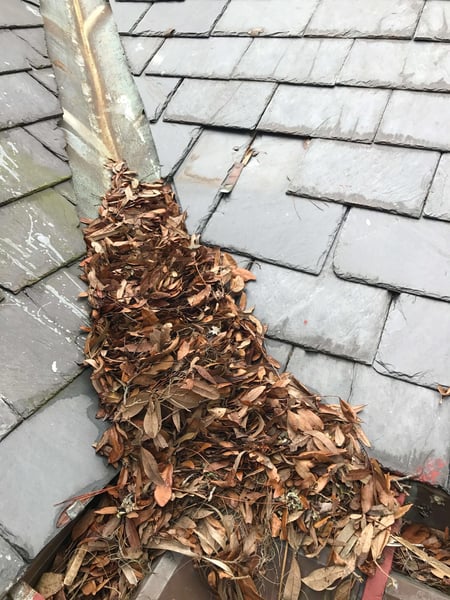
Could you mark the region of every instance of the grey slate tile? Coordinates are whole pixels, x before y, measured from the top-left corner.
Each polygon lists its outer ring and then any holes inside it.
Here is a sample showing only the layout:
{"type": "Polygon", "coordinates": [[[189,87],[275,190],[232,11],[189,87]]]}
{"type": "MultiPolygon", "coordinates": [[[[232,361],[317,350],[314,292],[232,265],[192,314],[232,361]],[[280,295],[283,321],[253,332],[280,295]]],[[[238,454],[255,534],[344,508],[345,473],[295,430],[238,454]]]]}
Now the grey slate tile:
{"type": "Polygon", "coordinates": [[[141,96],[147,118],[152,122],[157,120],[163,110],[166,103],[178,84],[180,80],[176,78],[162,77],[158,77],[142,75],[134,78],[141,96]]]}
{"type": "Polygon", "coordinates": [[[77,203],[73,186],[72,180],[67,180],[53,187],[54,190],[68,200],[74,205],[78,204],[77,203]]]}
{"type": "Polygon", "coordinates": [[[125,4],[116,2],[115,0],[109,0],[114,17],[119,33],[127,33],[131,31],[138,20],[140,20],[150,7],[150,2],[128,2],[125,4]]]}
{"type": "Polygon", "coordinates": [[[301,35],[318,4],[320,0],[291,0],[288,4],[283,0],[231,0],[222,16],[214,29],[214,35],[272,35],[295,36],[301,35]]]}
{"type": "Polygon", "coordinates": [[[424,215],[438,219],[450,221],[450,154],[443,154],[440,160],[424,209],[424,215]]]}
{"type": "Polygon", "coordinates": [[[356,0],[323,0],[314,14],[306,30],[306,35],[316,35],[354,37],[381,37],[410,38],[413,34],[425,0],[396,0],[394,6],[392,0],[372,0],[368,2],[360,2],[356,0]]]}
{"type": "Polygon", "coordinates": [[[364,430],[372,445],[369,453],[379,459],[385,467],[397,470],[408,475],[417,475],[433,484],[446,486],[450,456],[450,403],[439,403],[439,394],[431,390],[378,374],[374,369],[360,365],[355,365],[355,376],[351,396],[351,403],[355,405],[366,405],[360,416],[363,421],[364,430]]]}
{"type": "Polygon", "coordinates": [[[42,20],[40,16],[39,10],[35,7],[20,0],[7,0],[7,2],[3,2],[0,17],[0,27],[10,27],[33,26],[42,24],[42,20]]]}
{"type": "Polygon", "coordinates": [[[374,365],[379,372],[424,386],[435,388],[437,385],[450,386],[450,374],[448,366],[450,362],[450,350],[448,342],[450,335],[450,312],[449,305],[444,302],[422,298],[407,294],[401,294],[392,305],[387,319],[374,365]]]}
{"type": "Polygon", "coordinates": [[[168,38],[150,62],[145,72],[160,75],[173,75],[189,77],[203,77],[228,79],[236,65],[250,43],[249,39],[229,38],[168,38]]]}
{"type": "Polygon", "coordinates": [[[450,41],[450,4],[445,0],[427,0],[424,7],[417,29],[415,38],[420,39],[425,39],[450,41]]]}
{"type": "Polygon", "coordinates": [[[186,0],[181,3],[176,2],[170,3],[154,3],[135,29],[135,33],[160,34],[164,34],[172,31],[177,34],[203,35],[207,35],[221,13],[226,3],[226,0],[186,0]]]}
{"type": "Polygon", "coordinates": [[[37,193],[0,208],[0,282],[7,289],[16,292],[54,270],[72,261],[84,253],[85,248],[81,232],[78,227],[79,221],[74,206],[51,188],[37,193]]]}
{"type": "Polygon", "coordinates": [[[16,129],[0,132],[0,180],[2,184],[0,188],[0,204],[61,181],[70,176],[70,170],[66,164],[48,151],[32,136],[23,129],[17,127],[16,129]]]}
{"type": "Polygon", "coordinates": [[[447,128],[450,117],[450,96],[446,94],[419,92],[399,91],[395,90],[390,98],[376,137],[376,141],[384,142],[402,145],[445,150],[450,150],[450,138],[447,133],[447,128]]]}
{"type": "Polygon", "coordinates": [[[252,146],[257,153],[244,168],[232,193],[223,199],[205,228],[203,238],[207,243],[220,245],[267,261],[317,274],[321,269],[344,215],[345,209],[334,204],[315,202],[302,198],[294,199],[285,194],[291,177],[301,166],[305,148],[302,141],[265,135],[258,138],[252,146]]]}
{"type": "Polygon", "coordinates": [[[286,269],[280,267],[261,263],[259,267],[255,264],[252,269],[257,277],[257,282],[248,284],[248,306],[256,305],[255,314],[269,326],[268,335],[277,339],[290,342],[312,349],[371,363],[374,357],[389,304],[389,294],[384,290],[343,281],[329,273],[319,277],[286,269]]]}
{"type": "Polygon", "coordinates": [[[387,87],[403,89],[441,91],[450,91],[450,57],[446,44],[393,40],[355,40],[344,66],[338,78],[340,84],[376,87],[387,87]]]}
{"type": "Polygon", "coordinates": [[[234,162],[240,160],[250,140],[248,135],[243,134],[213,131],[202,131],[202,133],[174,177],[175,187],[182,209],[187,211],[187,227],[190,232],[196,231],[212,209],[221,184],[234,162]]]}
{"type": "Polygon", "coordinates": [[[189,125],[165,122],[160,118],[157,123],[151,124],[151,130],[160,162],[161,168],[161,176],[166,177],[173,172],[177,165],[184,157],[187,152],[189,147],[198,135],[200,131],[198,127],[189,125]]]}
{"type": "Polygon", "coordinates": [[[4,594],[19,577],[22,572],[25,568],[25,564],[23,560],[20,556],[8,542],[4,538],[0,536],[0,594],[4,594]]]}
{"type": "Polygon", "coordinates": [[[313,140],[301,165],[289,189],[294,194],[370,207],[375,207],[399,213],[419,217],[439,158],[439,153],[410,149],[322,140],[313,140]]]}
{"type": "Polygon", "coordinates": [[[334,87],[336,88],[280,85],[274,95],[261,120],[259,128],[266,131],[285,133],[307,136],[343,139],[358,141],[372,141],[375,135],[389,96],[389,91],[356,88],[334,87]]]}
{"type": "MultiPolygon", "coordinates": [[[[0,394],[0,440],[6,436],[19,422],[21,420],[17,413],[14,412],[3,399],[0,394]]],[[[0,574],[1,572],[1,559],[0,561],[0,574]]],[[[0,575],[0,584],[1,582],[1,573],[0,575]]],[[[0,544],[1,546],[1,539],[0,544]]],[[[1,584],[0,589],[1,591],[1,584]]]]}
{"type": "Polygon", "coordinates": [[[0,33],[0,46],[2,50],[0,57],[0,73],[11,72],[27,69],[33,67],[38,68],[49,64],[48,59],[44,57],[31,46],[23,39],[15,35],[13,31],[3,30],[0,33]]]}
{"type": "Polygon", "coordinates": [[[349,399],[352,386],[355,363],[350,361],[319,353],[306,351],[301,348],[294,348],[292,355],[286,368],[296,376],[303,384],[314,392],[318,394],[326,401],[334,404],[341,398],[347,401],[349,399]]]}
{"type": "Polygon", "coordinates": [[[0,461],[2,465],[2,493],[0,499],[0,527],[7,529],[11,540],[32,559],[56,533],[55,523],[62,507],[55,504],[80,493],[98,489],[112,478],[114,471],[106,466],[105,460],[95,455],[92,444],[106,425],[94,419],[97,401],[85,373],[67,387],[48,405],[22,424],[0,444],[0,461]]]}
{"type": "Polygon", "coordinates": [[[51,92],[55,94],[59,93],[54,72],[52,68],[42,68],[44,69],[32,70],[30,73],[31,76],[51,92]]]}
{"type": "Polygon", "coordinates": [[[233,72],[233,78],[270,80],[288,83],[333,85],[352,43],[352,40],[320,39],[313,39],[309,38],[295,39],[261,38],[263,39],[254,39],[233,72]]]}
{"type": "Polygon", "coordinates": [[[255,127],[269,100],[274,90],[274,84],[269,83],[211,80],[188,79],[183,81],[168,106],[164,116],[165,120],[204,124],[207,125],[251,129],[255,127]]]}
{"type": "MultiPolygon", "coordinates": [[[[83,359],[82,353],[73,340],[67,333],[44,314],[40,307],[35,305],[27,296],[22,294],[15,296],[9,294],[0,305],[0,326],[2,333],[2,343],[0,347],[0,370],[1,392],[5,400],[11,406],[23,417],[27,417],[73,379],[81,370],[79,365],[83,359]]],[[[5,442],[0,443],[0,456],[5,442]]]]}
{"type": "Polygon", "coordinates": [[[397,291],[407,291],[412,293],[450,300],[450,271],[448,267],[450,259],[450,224],[436,221],[410,219],[363,209],[352,208],[339,236],[334,257],[334,267],[337,274],[346,279],[361,281],[373,285],[384,286],[397,291]]]}
{"type": "Polygon", "coordinates": [[[29,123],[44,118],[58,115],[62,112],[57,98],[41,85],[27,73],[23,72],[3,75],[0,79],[0,96],[2,108],[0,115],[0,129],[11,127],[18,124],[29,123]]]}
{"type": "Polygon", "coordinates": [[[151,38],[142,36],[138,37],[121,36],[121,40],[132,74],[136,75],[140,75],[152,57],[164,41],[164,38],[151,38]]]}
{"type": "Polygon", "coordinates": [[[282,372],[286,369],[286,367],[289,355],[293,347],[283,342],[277,340],[273,340],[269,338],[265,338],[265,347],[270,357],[272,357],[280,364],[279,371],[282,372]]]}
{"type": "Polygon", "coordinates": [[[43,56],[48,57],[45,35],[43,27],[29,27],[25,28],[20,28],[14,29],[14,34],[24,40],[33,48],[43,56]]]}
{"type": "Polygon", "coordinates": [[[39,141],[47,148],[57,156],[63,160],[67,160],[67,156],[65,148],[66,142],[63,130],[58,123],[58,119],[48,119],[48,120],[37,122],[24,127],[24,129],[39,141]]]}

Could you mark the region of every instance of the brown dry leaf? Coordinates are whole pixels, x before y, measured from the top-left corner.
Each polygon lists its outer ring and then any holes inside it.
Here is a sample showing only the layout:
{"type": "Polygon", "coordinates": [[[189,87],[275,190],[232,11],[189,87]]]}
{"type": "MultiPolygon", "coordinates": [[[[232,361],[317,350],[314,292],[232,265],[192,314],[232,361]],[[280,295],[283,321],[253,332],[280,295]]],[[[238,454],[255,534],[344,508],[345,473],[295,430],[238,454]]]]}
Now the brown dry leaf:
{"type": "Polygon", "coordinates": [[[295,556],[293,556],[291,562],[289,571],[283,590],[282,600],[298,600],[301,590],[302,578],[299,564],[295,556]]]}
{"type": "Polygon", "coordinates": [[[161,426],[161,414],[159,402],[149,401],[147,410],[145,415],[143,424],[145,433],[151,438],[155,438],[158,434],[160,430],[161,426]]]}
{"type": "Polygon", "coordinates": [[[392,533],[392,538],[407,548],[411,552],[419,558],[430,565],[433,570],[433,574],[440,578],[450,578],[450,567],[444,563],[436,559],[414,545],[404,538],[400,536],[394,535],[392,533]]]}
{"type": "Polygon", "coordinates": [[[171,499],[172,495],[172,480],[173,466],[170,464],[165,467],[161,473],[161,476],[164,482],[164,485],[156,485],[154,492],[154,496],[155,500],[160,507],[164,507],[171,499]]]}
{"type": "Polygon", "coordinates": [[[158,485],[162,486],[167,485],[159,472],[158,465],[152,453],[143,447],[141,447],[141,456],[142,466],[147,477],[148,477],[149,481],[158,485]]]}
{"type": "Polygon", "coordinates": [[[342,579],[350,574],[353,570],[354,566],[350,564],[345,566],[331,566],[317,569],[304,578],[303,576],[303,583],[315,591],[322,591],[330,587],[338,580],[342,579]]]}
{"type": "Polygon", "coordinates": [[[36,591],[47,599],[54,595],[63,588],[64,584],[64,575],[62,574],[50,572],[47,572],[42,574],[36,587],[36,591]]]}

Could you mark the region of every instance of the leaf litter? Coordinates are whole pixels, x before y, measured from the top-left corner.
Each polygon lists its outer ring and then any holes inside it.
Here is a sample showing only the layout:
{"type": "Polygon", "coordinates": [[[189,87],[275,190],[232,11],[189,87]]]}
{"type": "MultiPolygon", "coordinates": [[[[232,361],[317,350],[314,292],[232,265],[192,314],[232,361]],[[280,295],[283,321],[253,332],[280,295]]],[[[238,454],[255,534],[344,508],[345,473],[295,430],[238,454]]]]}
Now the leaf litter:
{"type": "MultiPolygon", "coordinates": [[[[284,600],[295,600],[303,587],[319,591],[335,585],[356,570],[371,575],[389,541],[394,520],[408,510],[399,505],[394,480],[364,449],[369,443],[360,425],[360,409],[340,399],[339,404],[326,404],[288,373],[278,373],[278,363],[267,354],[264,344],[265,329],[246,305],[245,283],[256,279],[252,273],[239,267],[229,254],[203,245],[185,229],[185,221],[170,186],[162,181],[150,184],[138,181],[123,163],[109,164],[113,180],[94,221],[84,221],[87,255],[81,264],[88,287],[87,295],[92,311],[85,347],[86,364],[92,368],[91,381],[99,397],[98,417],[112,423],[94,447],[120,471],[116,482],[98,495],[96,506],[89,509],[73,527],[68,545],[56,555],[51,573],[44,582],[53,600],[84,598],[120,600],[130,597],[148,570],[150,561],[167,549],[183,553],[200,564],[211,587],[221,599],[261,600],[260,585],[278,539],[295,554],[299,549],[308,557],[316,557],[327,548],[328,564],[302,578],[297,560],[293,557],[278,596],[284,600]]],[[[87,502],[88,493],[77,500],[87,502]]]]}

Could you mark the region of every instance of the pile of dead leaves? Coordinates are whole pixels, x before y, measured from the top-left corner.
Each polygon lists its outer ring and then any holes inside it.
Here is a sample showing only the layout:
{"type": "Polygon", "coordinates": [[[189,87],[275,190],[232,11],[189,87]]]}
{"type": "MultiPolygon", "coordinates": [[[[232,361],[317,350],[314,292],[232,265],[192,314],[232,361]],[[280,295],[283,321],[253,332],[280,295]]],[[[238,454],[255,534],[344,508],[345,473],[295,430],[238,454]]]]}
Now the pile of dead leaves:
{"type": "Polygon", "coordinates": [[[87,512],[73,530],[71,547],[54,564],[64,575],[63,586],[53,598],[125,599],[142,578],[152,556],[165,549],[177,550],[199,560],[206,569],[208,581],[221,598],[259,599],[258,585],[276,538],[312,557],[329,548],[329,565],[303,578],[294,559],[283,600],[297,599],[301,584],[321,591],[358,569],[369,574],[389,540],[392,525],[409,507],[400,507],[391,488],[391,476],[383,472],[377,462],[369,459],[362,445],[369,445],[357,417],[358,409],[342,401],[337,405],[325,404],[287,373],[278,374],[275,362],[265,353],[263,327],[246,306],[245,283],[255,278],[224,252],[201,245],[187,231],[170,187],[165,183],[144,184],[122,164],[112,166],[112,187],[104,199],[97,219],[86,224],[85,232],[88,254],[82,264],[89,287],[92,321],[86,343],[86,363],[92,367],[92,381],[101,401],[98,416],[112,423],[95,448],[121,471],[116,484],[103,493],[99,505],[87,512]]]}

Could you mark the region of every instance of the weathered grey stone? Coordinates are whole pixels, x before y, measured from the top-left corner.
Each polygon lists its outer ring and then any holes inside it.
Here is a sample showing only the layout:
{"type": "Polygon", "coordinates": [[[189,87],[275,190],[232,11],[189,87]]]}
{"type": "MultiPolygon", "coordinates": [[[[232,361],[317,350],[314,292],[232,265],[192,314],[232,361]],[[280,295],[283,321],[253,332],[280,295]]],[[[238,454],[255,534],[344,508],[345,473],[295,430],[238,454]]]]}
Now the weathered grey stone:
{"type": "Polygon", "coordinates": [[[359,2],[355,5],[355,0],[323,0],[314,14],[306,30],[307,35],[343,36],[348,37],[381,37],[410,38],[413,34],[425,0],[396,0],[394,7],[391,0],[372,0],[368,2],[359,2]]]}
{"type": "Polygon", "coordinates": [[[405,291],[450,300],[450,224],[436,221],[407,219],[393,215],[352,208],[340,234],[334,257],[334,267],[337,274],[344,278],[387,287],[399,291],[405,291]]]}
{"type": "Polygon", "coordinates": [[[153,5],[135,29],[135,33],[158,34],[166,34],[171,31],[176,34],[207,35],[211,30],[226,4],[226,0],[186,0],[181,3],[176,2],[172,3],[154,3],[153,5]]]}
{"type": "Polygon", "coordinates": [[[34,191],[59,182],[70,177],[70,171],[67,165],[48,151],[32,136],[21,128],[0,132],[0,204],[34,191]]]}
{"type": "Polygon", "coordinates": [[[0,527],[7,531],[12,542],[23,550],[29,558],[33,558],[56,533],[55,523],[62,507],[55,504],[78,494],[100,488],[114,476],[114,470],[106,465],[106,461],[95,454],[92,444],[107,424],[95,420],[96,395],[89,383],[87,374],[83,374],[67,387],[48,405],[22,424],[0,444],[0,461],[2,465],[2,493],[0,497],[0,527]]]}
{"type": "Polygon", "coordinates": [[[332,403],[336,403],[339,397],[345,400],[349,400],[352,385],[355,363],[350,361],[319,353],[306,351],[300,348],[294,348],[292,355],[286,368],[293,373],[304,385],[319,395],[325,400],[332,403]]]}
{"type": "Polygon", "coordinates": [[[33,26],[42,24],[42,22],[39,11],[37,8],[27,3],[20,0],[9,0],[6,2],[2,3],[2,8],[0,16],[0,27],[6,27],[13,26],[17,27],[24,26],[33,26]]]}
{"type": "Polygon", "coordinates": [[[180,204],[183,210],[187,210],[187,226],[189,231],[193,232],[199,229],[204,220],[212,209],[221,184],[234,162],[240,160],[250,140],[249,136],[242,134],[228,133],[212,131],[204,131],[175,175],[174,182],[180,204]]]}
{"type": "Polygon", "coordinates": [[[68,268],[62,268],[26,290],[26,295],[39,307],[43,314],[56,323],[68,336],[82,347],[84,346],[84,338],[81,334],[80,327],[88,325],[90,310],[86,299],[79,299],[79,293],[86,291],[86,284],[79,279],[81,271],[76,264],[68,268]]]}
{"type": "Polygon", "coordinates": [[[450,138],[447,134],[447,126],[450,119],[450,96],[446,94],[402,91],[394,91],[389,101],[376,137],[376,141],[443,150],[450,150],[450,138]]]}
{"type": "Polygon", "coordinates": [[[218,22],[214,30],[214,34],[267,35],[297,36],[302,34],[306,26],[318,4],[318,0],[290,0],[287,6],[285,0],[232,0],[228,5],[223,15],[218,22]]]}
{"type": "Polygon", "coordinates": [[[32,67],[39,68],[48,65],[49,61],[45,58],[24,40],[16,35],[12,31],[4,30],[0,32],[0,45],[2,52],[0,58],[0,72],[5,73],[25,69],[32,67]]]}
{"type": "Polygon", "coordinates": [[[343,281],[328,273],[319,277],[267,264],[260,264],[259,270],[255,264],[253,271],[257,277],[257,282],[248,284],[248,306],[256,305],[255,314],[269,326],[268,334],[277,339],[296,343],[305,347],[371,363],[375,354],[389,303],[389,294],[384,290],[343,281]]]}
{"type": "Polygon", "coordinates": [[[421,43],[410,41],[376,40],[355,40],[344,66],[338,78],[339,83],[349,85],[381,87],[389,87],[420,90],[445,91],[450,90],[450,57],[445,44],[421,43]]]}
{"type": "Polygon", "coordinates": [[[366,405],[360,416],[363,421],[364,430],[372,445],[369,453],[379,459],[385,467],[396,470],[411,476],[418,475],[422,479],[436,485],[446,486],[450,456],[450,403],[440,403],[439,393],[378,374],[374,369],[360,365],[355,365],[355,374],[350,401],[354,405],[366,405]]]}
{"type": "Polygon", "coordinates": [[[140,20],[147,11],[150,6],[150,3],[136,2],[128,2],[124,4],[120,2],[119,3],[114,0],[109,0],[119,33],[127,33],[131,31],[136,23],[140,20]]]}
{"type": "Polygon", "coordinates": [[[168,106],[164,116],[165,120],[198,123],[213,126],[220,126],[254,129],[274,90],[274,84],[268,83],[229,81],[213,81],[193,79],[186,79],[182,83],[168,106]]]}
{"type": "Polygon", "coordinates": [[[419,217],[439,158],[438,153],[376,145],[357,144],[322,140],[313,140],[298,170],[298,174],[288,190],[294,194],[366,206],[370,206],[419,217]]]}
{"type": "Polygon", "coordinates": [[[24,40],[33,48],[40,54],[45,57],[48,57],[45,35],[43,27],[29,27],[25,28],[14,28],[14,34],[24,40]]]}
{"type": "MultiPolygon", "coordinates": [[[[3,399],[0,394],[0,440],[8,434],[19,422],[21,420],[18,414],[13,411],[3,399]]],[[[0,585],[1,583],[1,559],[0,561],[0,585]]],[[[0,595],[1,593],[1,584],[0,586],[0,595]]]]}
{"type": "Polygon", "coordinates": [[[449,304],[439,301],[421,298],[407,294],[401,294],[392,305],[387,319],[374,365],[379,372],[425,386],[434,388],[438,385],[450,386],[450,372],[448,366],[450,362],[450,349],[448,343],[450,336],[450,309],[449,304]]]}
{"type": "Polygon", "coordinates": [[[290,178],[298,170],[305,152],[302,140],[288,139],[262,135],[252,146],[257,153],[244,169],[231,195],[223,199],[208,223],[203,235],[204,241],[224,247],[275,263],[313,273],[319,273],[343,218],[345,209],[334,204],[315,202],[302,198],[294,199],[285,194],[290,178]]]}
{"type": "Polygon", "coordinates": [[[131,72],[135,75],[140,75],[152,57],[162,44],[164,40],[163,38],[136,37],[122,36],[121,41],[124,48],[127,59],[131,72]]]}
{"type": "Polygon", "coordinates": [[[152,124],[151,129],[158,155],[160,161],[161,173],[161,177],[166,177],[174,172],[181,160],[183,159],[189,148],[200,132],[199,128],[194,126],[176,123],[165,122],[160,118],[157,123],[152,124]]]}
{"type": "MultiPolygon", "coordinates": [[[[62,328],[50,318],[24,294],[16,296],[9,295],[0,305],[0,325],[2,333],[2,343],[0,347],[0,369],[1,393],[7,403],[23,417],[27,417],[62,388],[78,374],[83,357],[73,338],[62,328]]],[[[0,445],[0,454],[4,443],[3,441],[0,445]]]]}
{"type": "Polygon", "coordinates": [[[450,41],[450,4],[445,0],[427,0],[424,7],[417,29],[415,38],[420,39],[426,39],[450,41]]]}
{"type": "Polygon", "coordinates": [[[428,195],[424,210],[424,215],[443,220],[450,221],[450,154],[442,154],[430,191],[428,195]]]}
{"type": "Polygon", "coordinates": [[[0,536],[0,596],[3,597],[3,596],[17,580],[22,571],[25,569],[25,564],[22,558],[4,538],[0,536]]]}
{"type": "Polygon", "coordinates": [[[352,43],[351,40],[319,39],[284,39],[264,38],[262,39],[254,39],[233,72],[233,78],[271,80],[292,83],[334,85],[337,75],[343,64],[352,43]]]}
{"type": "Polygon", "coordinates": [[[80,229],[78,227],[79,222],[74,206],[52,189],[48,189],[0,208],[0,283],[9,290],[16,292],[59,267],[70,262],[84,253],[85,248],[80,229]]]}
{"type": "Polygon", "coordinates": [[[147,118],[151,123],[158,119],[171,95],[181,79],[165,77],[156,77],[143,75],[134,78],[141,96],[147,118]]]}
{"type": "Polygon", "coordinates": [[[59,125],[57,119],[51,119],[42,121],[26,126],[25,129],[46,147],[60,158],[67,161],[67,155],[65,150],[66,142],[63,130],[59,125]]]}
{"type": "Polygon", "coordinates": [[[57,98],[27,73],[23,72],[3,75],[0,79],[0,96],[2,108],[0,115],[0,128],[12,127],[13,125],[33,122],[39,119],[59,115],[61,111],[57,98]]]}
{"type": "Polygon", "coordinates": [[[73,185],[71,180],[67,180],[53,187],[53,189],[64,197],[68,200],[74,205],[78,204],[77,203],[74,190],[73,185]]]}
{"type": "Polygon", "coordinates": [[[168,38],[150,62],[145,72],[160,75],[173,75],[193,77],[229,78],[234,68],[250,43],[249,39],[229,38],[210,38],[168,38]]]}
{"type": "Polygon", "coordinates": [[[43,68],[45,69],[34,70],[30,72],[30,75],[41,84],[47,88],[51,93],[57,94],[58,90],[55,76],[54,72],[52,68],[43,68]]]}
{"type": "Polygon", "coordinates": [[[288,133],[306,136],[346,139],[356,141],[372,141],[386,105],[389,95],[388,90],[379,90],[338,87],[333,88],[325,87],[317,87],[280,85],[274,95],[261,120],[260,128],[267,131],[288,133]]]}
{"type": "Polygon", "coordinates": [[[291,352],[292,348],[289,344],[268,338],[265,338],[265,347],[269,355],[275,359],[280,365],[279,370],[281,372],[285,370],[289,355],[291,352]]]}

